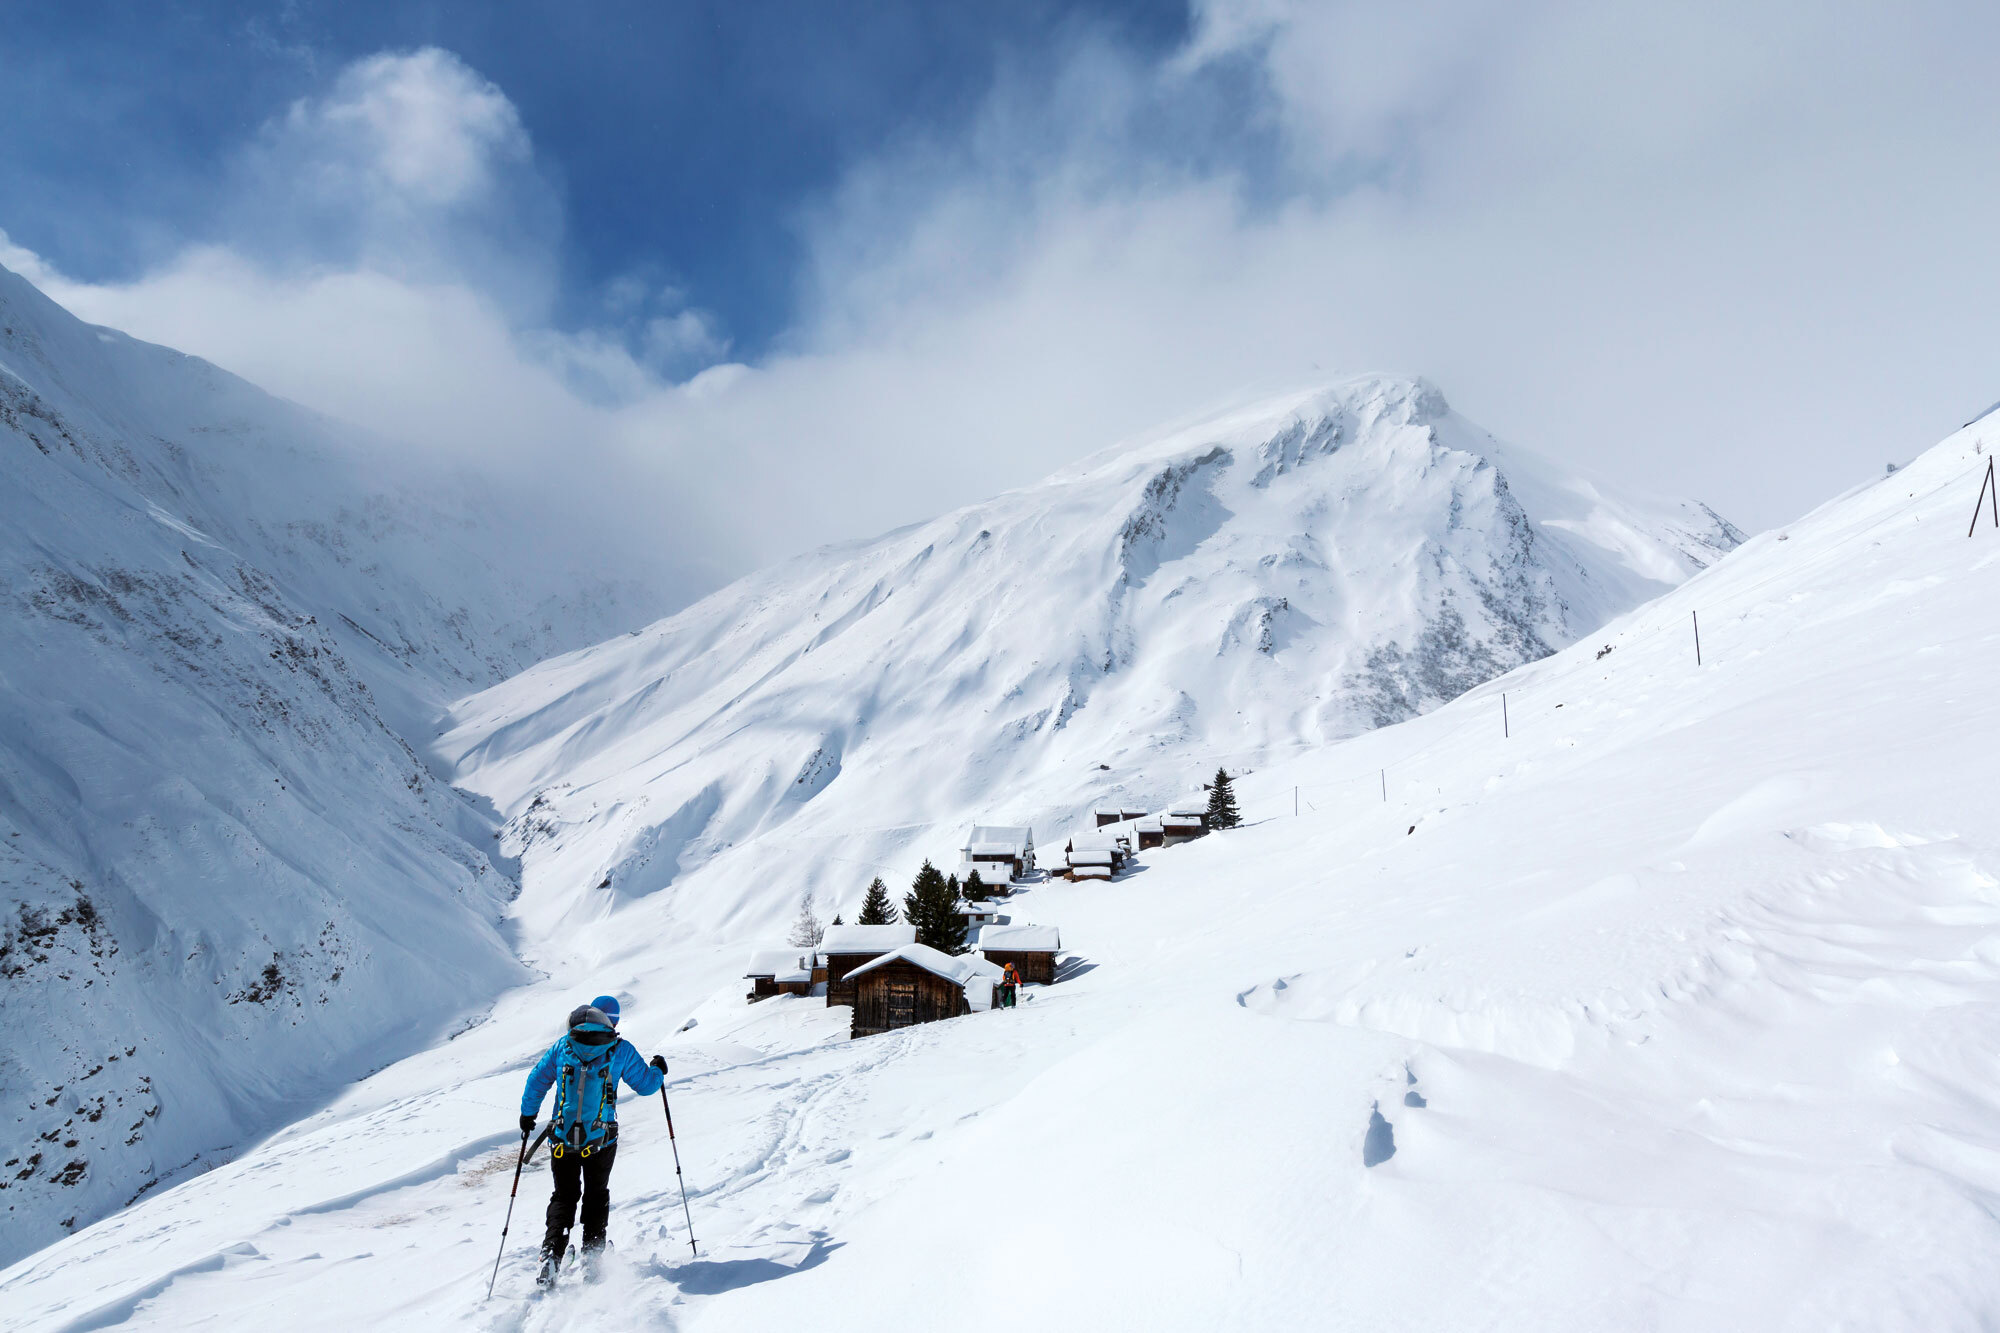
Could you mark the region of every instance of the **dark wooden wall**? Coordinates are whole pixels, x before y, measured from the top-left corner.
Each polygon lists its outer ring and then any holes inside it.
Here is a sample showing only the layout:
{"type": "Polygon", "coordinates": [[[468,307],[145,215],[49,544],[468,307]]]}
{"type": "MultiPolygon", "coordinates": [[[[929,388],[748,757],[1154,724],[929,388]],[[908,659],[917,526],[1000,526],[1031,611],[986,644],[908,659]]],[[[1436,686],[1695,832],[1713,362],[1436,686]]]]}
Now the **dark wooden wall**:
{"type": "Polygon", "coordinates": [[[867,953],[826,954],[825,979],[827,987],[826,996],[828,1006],[854,1003],[854,986],[845,980],[847,973],[864,965],[888,950],[867,953]]]}
{"type": "Polygon", "coordinates": [[[755,977],[753,981],[753,988],[746,998],[749,1002],[753,1003],[764,998],[769,998],[780,993],[773,977],[755,977]]]}
{"type": "Polygon", "coordinates": [[[1024,983],[1053,984],[1055,977],[1055,953],[1050,951],[1025,951],[981,950],[983,956],[990,962],[1003,968],[1010,962],[1015,966],[1024,983]]]}
{"type": "Polygon", "coordinates": [[[859,1038],[919,1023],[936,1021],[970,1012],[961,987],[914,964],[899,960],[861,975],[852,985],[855,992],[851,1036],[859,1038]],[[908,999],[908,1007],[898,1014],[895,998],[899,988],[908,999]]]}

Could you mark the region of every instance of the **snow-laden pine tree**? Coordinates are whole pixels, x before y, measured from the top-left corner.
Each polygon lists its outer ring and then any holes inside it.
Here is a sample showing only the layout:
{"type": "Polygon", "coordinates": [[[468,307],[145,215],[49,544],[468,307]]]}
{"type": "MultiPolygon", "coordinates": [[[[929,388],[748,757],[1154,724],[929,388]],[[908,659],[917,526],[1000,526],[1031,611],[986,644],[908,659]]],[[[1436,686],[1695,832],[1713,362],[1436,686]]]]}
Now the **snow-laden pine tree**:
{"type": "Polygon", "coordinates": [[[969,902],[986,902],[991,898],[991,892],[984,882],[979,872],[976,869],[970,872],[962,888],[963,898],[969,902]]]}

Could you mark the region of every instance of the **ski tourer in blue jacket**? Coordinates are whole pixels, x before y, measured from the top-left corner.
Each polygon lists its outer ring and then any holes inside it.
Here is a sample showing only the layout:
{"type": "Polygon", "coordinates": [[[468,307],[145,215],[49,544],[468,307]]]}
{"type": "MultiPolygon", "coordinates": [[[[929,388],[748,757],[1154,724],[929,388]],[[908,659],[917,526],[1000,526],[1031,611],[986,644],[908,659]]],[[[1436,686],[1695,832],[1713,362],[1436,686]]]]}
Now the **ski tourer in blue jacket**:
{"type": "Polygon", "coordinates": [[[585,1269],[593,1269],[595,1255],[602,1249],[609,1210],[609,1177],[617,1148],[616,1089],[621,1079],[637,1094],[648,1097],[662,1087],[667,1069],[663,1056],[644,1061],[633,1045],[617,1036],[618,1005],[614,997],[604,996],[571,1012],[567,1032],[548,1049],[529,1074],[521,1102],[520,1124],[524,1140],[532,1133],[540,1107],[552,1087],[557,1091],[550,1125],[551,1159],[554,1187],[548,1211],[540,1286],[553,1285],[581,1201],[585,1269]]]}
{"type": "Polygon", "coordinates": [[[552,1086],[557,1090],[556,1102],[552,1111],[551,1140],[559,1155],[565,1151],[593,1151],[616,1136],[616,1085],[621,1080],[642,1097],[658,1092],[664,1080],[664,1060],[656,1057],[657,1065],[649,1065],[630,1042],[616,1035],[616,1018],[594,1004],[572,1012],[569,1030],[545,1052],[528,1076],[520,1106],[525,1130],[530,1128],[552,1086]]]}

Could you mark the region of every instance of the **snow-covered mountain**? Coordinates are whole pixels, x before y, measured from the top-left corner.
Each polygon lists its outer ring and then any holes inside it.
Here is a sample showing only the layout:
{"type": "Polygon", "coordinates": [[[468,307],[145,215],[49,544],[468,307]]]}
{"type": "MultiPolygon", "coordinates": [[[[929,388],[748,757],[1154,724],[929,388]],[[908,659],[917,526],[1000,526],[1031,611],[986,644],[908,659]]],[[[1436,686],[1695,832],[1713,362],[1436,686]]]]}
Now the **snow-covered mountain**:
{"type": "Polygon", "coordinates": [[[1110,450],[1038,484],[861,545],[818,552],[742,581],[649,629],[552,661],[459,704],[441,750],[457,784],[486,796],[510,819],[505,850],[524,857],[525,914],[537,939],[671,884],[731,851],[683,895],[679,924],[704,936],[763,927],[813,885],[849,906],[878,864],[907,872],[923,855],[948,856],[969,820],[1044,826],[1095,800],[1156,805],[1181,796],[1221,761],[1235,768],[1413,717],[1510,668],[1539,659],[1704,567],[1742,537],[1702,505],[1636,502],[1561,475],[1465,421],[1424,381],[1370,377],[1281,398],[1110,450]]]}
{"type": "MultiPolygon", "coordinates": [[[[1674,591],[1421,717],[1274,760],[1238,785],[1248,827],[1142,857],[1143,871],[1115,884],[1033,884],[1007,911],[1058,926],[1076,962],[1021,1006],[849,1042],[842,1010],[790,997],[744,1006],[740,953],[674,925],[670,893],[628,904],[585,966],[503,997],[485,1024],[381,1073],[262,1147],[0,1272],[0,1306],[20,1329],[326,1328],[766,1330],[806,1319],[835,1333],[1020,1319],[1058,1330],[1458,1329],[1971,1330],[1999,1323],[2000,833],[1992,802],[2000,530],[1965,527],[2000,426],[1964,430],[1911,464],[1743,547],[1674,591]],[[525,1175],[493,1302],[485,1299],[517,1148],[513,1119],[524,1070],[570,1005],[599,986],[621,992],[629,1037],[670,1057],[677,1155],[651,1102],[626,1102],[609,1232],[617,1255],[609,1280],[532,1303],[533,1224],[550,1190],[543,1168],[525,1175]],[[689,1257],[676,1164],[684,1168],[700,1255],[689,1257]]],[[[1051,831],[1088,822],[1086,799],[1051,831]]]]}
{"type": "Polygon", "coordinates": [[[276,1125],[345,1083],[448,1028],[522,975],[500,926],[514,883],[490,858],[489,825],[431,773],[411,745],[448,699],[657,612],[664,600],[638,586],[612,586],[586,552],[554,560],[479,483],[272,398],[205,362],[76,321],[17,276],[0,269],[0,952],[0,1099],[9,1159],[0,1180],[0,1258],[16,1257],[124,1203],[160,1179],[276,1125]]]}

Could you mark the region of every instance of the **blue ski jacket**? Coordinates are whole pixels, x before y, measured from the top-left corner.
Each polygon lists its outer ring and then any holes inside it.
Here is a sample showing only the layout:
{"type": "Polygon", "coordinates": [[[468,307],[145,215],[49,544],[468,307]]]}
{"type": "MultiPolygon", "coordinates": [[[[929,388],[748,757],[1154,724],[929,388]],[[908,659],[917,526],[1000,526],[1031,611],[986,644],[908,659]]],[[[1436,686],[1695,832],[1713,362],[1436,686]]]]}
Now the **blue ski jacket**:
{"type": "Polygon", "coordinates": [[[550,1089],[559,1085],[555,1114],[557,1135],[561,1135],[571,1122],[583,1124],[585,1145],[599,1146],[616,1136],[616,1084],[621,1079],[642,1098],[660,1090],[665,1075],[644,1061],[635,1047],[623,1038],[610,1047],[575,1046],[567,1034],[552,1045],[530,1072],[522,1097],[520,1115],[535,1117],[550,1089]]]}

